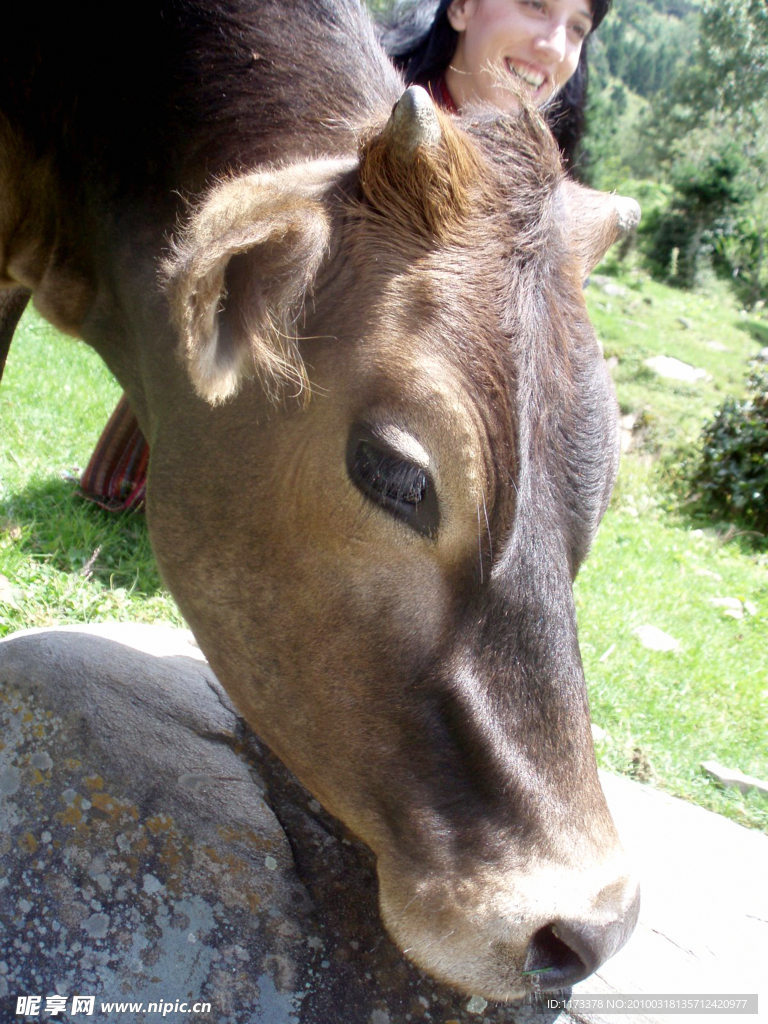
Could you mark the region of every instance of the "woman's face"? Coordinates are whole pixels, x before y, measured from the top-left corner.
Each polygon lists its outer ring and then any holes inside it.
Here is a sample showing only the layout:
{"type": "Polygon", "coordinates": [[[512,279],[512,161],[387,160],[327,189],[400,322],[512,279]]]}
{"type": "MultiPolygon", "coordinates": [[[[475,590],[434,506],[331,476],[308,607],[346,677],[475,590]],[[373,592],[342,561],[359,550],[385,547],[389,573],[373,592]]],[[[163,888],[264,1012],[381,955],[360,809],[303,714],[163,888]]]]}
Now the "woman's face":
{"type": "Polygon", "coordinates": [[[583,43],[592,26],[590,0],[454,0],[447,12],[450,24],[459,34],[457,49],[445,75],[447,87],[459,109],[474,100],[487,101],[507,112],[518,107],[517,97],[521,89],[537,103],[543,103],[565,84],[577,68],[583,43]]]}

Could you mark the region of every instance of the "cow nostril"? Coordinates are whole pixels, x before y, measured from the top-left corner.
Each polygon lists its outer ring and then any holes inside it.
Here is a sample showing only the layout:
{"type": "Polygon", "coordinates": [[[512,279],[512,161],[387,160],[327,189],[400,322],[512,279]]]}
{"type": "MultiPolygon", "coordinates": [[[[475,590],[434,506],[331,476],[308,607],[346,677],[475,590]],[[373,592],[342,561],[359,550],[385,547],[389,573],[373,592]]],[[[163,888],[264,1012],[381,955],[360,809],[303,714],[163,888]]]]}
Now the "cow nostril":
{"type": "Polygon", "coordinates": [[[524,974],[538,981],[538,986],[542,989],[559,989],[567,987],[587,977],[593,968],[589,967],[575,950],[555,933],[556,924],[540,928],[530,940],[525,962],[524,974]]]}
{"type": "Polygon", "coordinates": [[[529,942],[523,973],[536,983],[536,987],[543,991],[568,987],[588,977],[621,948],[633,930],[639,913],[639,890],[635,884],[622,881],[603,890],[597,903],[599,912],[590,919],[557,919],[535,932],[529,942]]]}

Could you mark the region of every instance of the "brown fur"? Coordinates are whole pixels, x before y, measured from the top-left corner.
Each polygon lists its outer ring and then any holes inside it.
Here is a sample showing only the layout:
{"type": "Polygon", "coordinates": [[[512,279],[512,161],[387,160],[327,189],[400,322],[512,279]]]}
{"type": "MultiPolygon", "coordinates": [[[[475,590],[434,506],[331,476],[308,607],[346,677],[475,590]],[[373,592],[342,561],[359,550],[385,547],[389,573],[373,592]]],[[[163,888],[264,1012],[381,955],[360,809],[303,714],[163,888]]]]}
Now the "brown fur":
{"type": "Polygon", "coordinates": [[[408,162],[404,161],[393,144],[391,122],[382,130],[363,142],[360,149],[360,184],[367,202],[391,226],[429,241],[446,240],[470,211],[472,199],[482,181],[484,165],[471,140],[456,130],[450,117],[437,113],[443,137],[439,146],[422,145],[408,162]]]}

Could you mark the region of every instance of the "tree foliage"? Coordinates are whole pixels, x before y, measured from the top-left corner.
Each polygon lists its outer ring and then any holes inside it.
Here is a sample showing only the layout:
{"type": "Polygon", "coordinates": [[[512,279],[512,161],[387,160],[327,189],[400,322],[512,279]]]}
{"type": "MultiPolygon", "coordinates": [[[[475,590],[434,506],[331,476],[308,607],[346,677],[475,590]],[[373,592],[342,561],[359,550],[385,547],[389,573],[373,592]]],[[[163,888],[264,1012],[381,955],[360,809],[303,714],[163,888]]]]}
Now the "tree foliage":
{"type": "Polygon", "coordinates": [[[727,117],[738,123],[746,122],[751,128],[760,117],[768,95],[768,4],[763,0],[706,0],[702,10],[696,62],[679,84],[685,88],[684,100],[695,117],[707,117],[713,112],[727,117]]]}
{"type": "Polygon", "coordinates": [[[648,99],[670,83],[689,52],[691,33],[695,33],[697,6],[688,0],[634,0],[630,3],[618,1],[613,7],[610,15],[599,29],[599,42],[609,74],[638,95],[648,99]]]}
{"type": "Polygon", "coordinates": [[[714,265],[723,254],[721,241],[729,237],[737,226],[739,213],[755,196],[748,174],[744,173],[744,156],[736,144],[727,142],[721,150],[710,151],[700,160],[683,160],[675,165],[672,175],[673,194],[668,206],[645,226],[650,239],[648,254],[651,266],[657,277],[666,278],[685,287],[693,287],[697,282],[703,259],[714,265]]]}
{"type": "Polygon", "coordinates": [[[641,236],[654,273],[673,278],[684,287],[694,284],[707,264],[730,276],[746,304],[768,295],[765,236],[768,231],[768,2],[759,0],[617,0],[596,41],[587,144],[587,180],[601,188],[614,188],[627,178],[646,178],[669,186],[671,196],[665,209],[658,209],[643,223],[641,236]]]}

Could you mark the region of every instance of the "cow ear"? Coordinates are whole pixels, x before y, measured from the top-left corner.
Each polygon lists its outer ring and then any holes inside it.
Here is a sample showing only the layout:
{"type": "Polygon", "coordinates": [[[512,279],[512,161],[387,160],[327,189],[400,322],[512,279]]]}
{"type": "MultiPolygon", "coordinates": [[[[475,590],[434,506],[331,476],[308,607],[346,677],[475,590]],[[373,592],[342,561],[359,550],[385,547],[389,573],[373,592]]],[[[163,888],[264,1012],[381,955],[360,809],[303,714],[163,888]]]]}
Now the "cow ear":
{"type": "Polygon", "coordinates": [[[428,239],[445,237],[456,222],[464,216],[469,207],[471,185],[480,177],[482,166],[478,153],[468,138],[454,127],[450,118],[439,111],[426,91],[418,86],[410,86],[395,105],[385,128],[363,142],[360,154],[360,185],[370,208],[386,219],[390,226],[428,239]]]}
{"type": "Polygon", "coordinates": [[[633,198],[595,191],[565,178],[559,188],[563,212],[564,232],[579,269],[582,281],[586,279],[611,246],[635,228],[639,222],[642,213],[638,204],[633,198]]]}
{"type": "Polygon", "coordinates": [[[349,162],[320,161],[234,178],[218,184],[195,211],[162,266],[173,321],[180,332],[185,360],[196,391],[214,405],[234,395],[242,378],[255,373],[273,396],[290,381],[299,393],[307,381],[294,327],[328,246],[330,231],[328,193],[339,176],[353,167],[349,162]]]}

